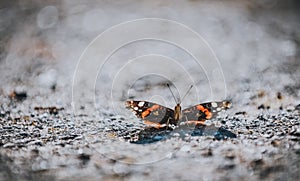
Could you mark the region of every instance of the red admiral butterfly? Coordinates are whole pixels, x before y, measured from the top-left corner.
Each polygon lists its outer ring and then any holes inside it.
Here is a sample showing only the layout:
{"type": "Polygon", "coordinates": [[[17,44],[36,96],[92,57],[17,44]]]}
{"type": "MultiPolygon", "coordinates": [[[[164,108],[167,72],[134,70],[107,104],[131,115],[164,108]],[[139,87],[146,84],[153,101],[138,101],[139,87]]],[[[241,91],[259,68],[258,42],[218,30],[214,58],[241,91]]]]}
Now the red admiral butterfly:
{"type": "MultiPolygon", "coordinates": [[[[179,125],[183,124],[204,125],[205,121],[216,117],[218,112],[230,108],[231,104],[229,101],[211,102],[204,103],[193,106],[186,109],[182,110],[180,105],[181,101],[177,101],[177,103],[174,110],[155,103],[144,101],[126,101],[126,107],[134,112],[138,118],[140,118],[148,125],[152,127],[158,128],[169,127],[173,128],[179,125]]],[[[183,98],[185,97],[192,87],[191,86],[183,98]]],[[[175,97],[168,84],[168,86],[174,98],[175,97]]]]}

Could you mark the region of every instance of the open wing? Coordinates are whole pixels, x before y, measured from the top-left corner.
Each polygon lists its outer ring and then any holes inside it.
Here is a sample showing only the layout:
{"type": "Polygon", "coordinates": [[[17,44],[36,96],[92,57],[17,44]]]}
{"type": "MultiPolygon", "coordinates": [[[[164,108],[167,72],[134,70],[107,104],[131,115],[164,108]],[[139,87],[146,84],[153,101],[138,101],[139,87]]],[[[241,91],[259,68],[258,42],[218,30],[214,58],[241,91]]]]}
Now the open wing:
{"type": "Polygon", "coordinates": [[[147,124],[154,127],[159,128],[167,126],[174,124],[175,125],[176,124],[174,120],[174,111],[171,109],[158,104],[153,103],[145,101],[126,101],[125,105],[127,106],[125,107],[133,111],[137,117],[142,119],[147,124]]]}
{"type": "Polygon", "coordinates": [[[183,118],[182,116],[182,121],[185,122],[199,124],[204,124],[204,123],[206,120],[215,118],[218,114],[220,112],[229,108],[230,108],[231,104],[229,101],[223,101],[219,102],[210,102],[206,103],[198,104],[189,108],[183,110],[182,112],[183,118]]]}

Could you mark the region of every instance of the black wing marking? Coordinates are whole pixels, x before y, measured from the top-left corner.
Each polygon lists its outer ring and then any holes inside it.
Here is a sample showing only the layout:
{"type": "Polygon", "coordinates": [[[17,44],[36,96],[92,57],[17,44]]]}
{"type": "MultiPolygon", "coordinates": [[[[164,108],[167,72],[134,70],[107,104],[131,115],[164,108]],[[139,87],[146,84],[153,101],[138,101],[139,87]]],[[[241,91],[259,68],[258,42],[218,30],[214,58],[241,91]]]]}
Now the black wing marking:
{"type": "Polygon", "coordinates": [[[226,101],[223,101],[219,102],[210,102],[206,103],[198,104],[189,108],[185,109],[182,111],[183,117],[183,121],[189,121],[194,122],[192,121],[198,122],[196,121],[203,122],[204,124],[205,120],[206,120],[215,118],[218,114],[220,112],[229,108],[230,108],[231,104],[230,102],[226,101]]]}
{"type": "Polygon", "coordinates": [[[133,111],[138,118],[140,118],[146,122],[144,123],[151,125],[155,127],[162,127],[167,125],[168,124],[174,124],[174,111],[171,109],[158,104],[153,103],[145,101],[126,101],[125,105],[127,106],[125,107],[133,111]]]}

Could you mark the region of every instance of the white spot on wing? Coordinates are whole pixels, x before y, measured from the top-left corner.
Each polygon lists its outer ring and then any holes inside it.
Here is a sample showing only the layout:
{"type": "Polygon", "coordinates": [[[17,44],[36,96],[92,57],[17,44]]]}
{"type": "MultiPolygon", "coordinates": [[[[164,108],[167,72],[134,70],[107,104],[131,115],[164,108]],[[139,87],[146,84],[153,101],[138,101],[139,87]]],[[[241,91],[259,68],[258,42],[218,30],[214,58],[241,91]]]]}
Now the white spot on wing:
{"type": "Polygon", "coordinates": [[[140,107],[144,106],[145,102],[141,101],[143,102],[139,102],[138,105],[140,107]]]}
{"type": "Polygon", "coordinates": [[[134,110],[138,110],[138,107],[134,107],[134,110]]]}
{"type": "Polygon", "coordinates": [[[212,107],[216,108],[218,106],[216,102],[213,102],[211,103],[212,107]]]}

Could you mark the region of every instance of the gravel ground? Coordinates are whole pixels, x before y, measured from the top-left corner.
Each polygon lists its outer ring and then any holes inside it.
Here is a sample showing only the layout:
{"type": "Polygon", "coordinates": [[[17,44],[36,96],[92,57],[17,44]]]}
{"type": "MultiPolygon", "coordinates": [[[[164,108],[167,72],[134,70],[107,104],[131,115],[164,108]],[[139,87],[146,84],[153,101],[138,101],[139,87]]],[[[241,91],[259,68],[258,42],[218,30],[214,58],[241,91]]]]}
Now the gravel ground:
{"type": "MultiPolygon", "coordinates": [[[[167,1],[132,1],[128,0],[111,3],[107,1],[29,1],[0,2],[0,69],[1,73],[0,100],[0,180],[207,180],[298,180],[300,173],[300,76],[299,45],[300,40],[299,21],[299,3],[295,1],[229,1],[225,2],[213,1],[180,1],[176,3],[167,1]],[[194,65],[191,57],[177,47],[153,41],[132,43],[112,55],[98,74],[93,90],[89,89],[89,80],[74,87],[76,70],[81,69],[86,75],[95,76],[92,71],[78,63],[79,58],[92,40],[101,33],[111,27],[125,21],[149,17],[169,19],[184,24],[200,34],[210,46],[219,62],[225,82],[225,86],[209,76],[211,71],[218,76],[218,69],[210,70],[209,55],[200,60],[202,67],[194,65]],[[183,108],[203,102],[219,99],[229,99],[233,106],[208,123],[206,127],[195,129],[179,129],[172,131],[149,129],[129,111],[125,109],[124,100],[131,99],[154,101],[169,107],[174,107],[174,101],[168,89],[164,85],[171,82],[182,96],[190,84],[196,85],[182,103],[183,108]],[[152,54],[150,63],[134,64],[134,58],[152,54]],[[157,54],[173,57],[173,63],[161,65],[164,59],[157,54]],[[179,62],[189,74],[189,79],[176,68],[179,62]],[[138,70],[153,73],[135,77],[138,70]],[[78,99],[74,100],[74,92],[78,93],[78,99]],[[158,64],[154,62],[153,58],[159,58],[158,64]],[[165,75],[152,70],[162,71],[165,75]],[[210,86],[216,88],[208,91],[210,86]]],[[[171,35],[167,25],[160,34],[171,35]]],[[[103,56],[101,51],[96,55],[92,54],[89,58],[103,56]]],[[[133,33],[144,32],[147,27],[133,33]]]]}

